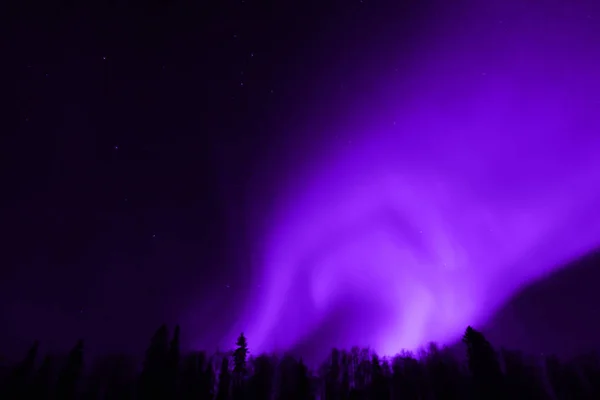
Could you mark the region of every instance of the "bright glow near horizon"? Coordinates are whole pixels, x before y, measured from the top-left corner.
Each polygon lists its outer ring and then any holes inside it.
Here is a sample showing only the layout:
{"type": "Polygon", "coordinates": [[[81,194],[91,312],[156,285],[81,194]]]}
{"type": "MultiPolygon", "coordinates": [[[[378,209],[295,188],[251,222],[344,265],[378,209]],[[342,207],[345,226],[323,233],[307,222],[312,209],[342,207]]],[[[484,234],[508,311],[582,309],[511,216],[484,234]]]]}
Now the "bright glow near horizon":
{"type": "Polygon", "coordinates": [[[468,324],[483,324],[519,289],[551,273],[565,263],[599,245],[600,154],[600,48],[597,33],[582,7],[564,12],[541,12],[542,5],[521,6],[518,13],[509,13],[516,2],[507,1],[502,5],[484,7],[493,16],[494,6],[499,16],[486,24],[477,7],[461,14],[466,17],[460,33],[435,41],[412,60],[420,68],[406,79],[418,93],[382,86],[382,96],[390,107],[377,116],[362,115],[361,130],[371,125],[375,128],[361,132],[339,132],[337,137],[355,137],[351,144],[341,138],[327,156],[306,155],[306,178],[291,183],[278,208],[264,254],[264,275],[260,280],[262,291],[252,301],[253,314],[247,317],[245,331],[255,351],[292,348],[318,331],[322,340],[333,345],[369,345],[382,354],[393,354],[402,349],[414,349],[431,341],[449,343],[459,338],[468,324]],[[355,327],[368,323],[368,329],[320,329],[331,315],[348,304],[353,305],[343,318],[355,327]],[[393,115],[386,123],[381,115],[393,115]]]}

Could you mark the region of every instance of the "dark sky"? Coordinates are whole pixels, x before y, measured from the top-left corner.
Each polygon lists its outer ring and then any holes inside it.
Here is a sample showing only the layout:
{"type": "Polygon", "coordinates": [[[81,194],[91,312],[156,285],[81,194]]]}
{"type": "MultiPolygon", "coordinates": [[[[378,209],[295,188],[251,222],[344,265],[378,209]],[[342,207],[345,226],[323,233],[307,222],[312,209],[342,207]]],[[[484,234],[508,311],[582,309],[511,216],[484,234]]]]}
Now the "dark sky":
{"type": "MultiPolygon", "coordinates": [[[[250,202],[272,203],[277,188],[270,184],[284,165],[312,139],[285,133],[310,118],[312,123],[336,119],[327,109],[327,101],[344,102],[343,81],[351,79],[362,52],[368,50],[367,35],[381,27],[370,22],[379,13],[357,2],[332,2],[327,6],[301,2],[224,1],[220,2],[96,2],[83,7],[69,2],[47,4],[25,3],[8,13],[3,60],[11,101],[3,129],[2,145],[3,241],[1,281],[3,336],[22,347],[38,336],[50,349],[63,348],[79,336],[93,337],[91,347],[124,349],[145,338],[163,321],[176,322],[193,305],[215,326],[201,327],[211,340],[234,319],[234,306],[244,299],[244,284],[252,273],[250,249],[252,240],[249,224],[258,224],[259,216],[248,215],[250,202]]],[[[416,9],[403,5],[387,9],[409,21],[399,31],[416,30],[416,9]]],[[[368,91],[369,76],[353,85],[368,91]]],[[[392,18],[387,17],[388,29],[397,29],[392,18]]]]}
{"type": "Polygon", "coordinates": [[[409,55],[426,41],[428,28],[422,18],[426,6],[414,6],[419,2],[335,1],[328,2],[254,1],[179,1],[117,2],[52,2],[43,6],[28,1],[9,11],[3,43],[2,68],[9,102],[5,108],[0,155],[2,186],[0,284],[2,353],[20,352],[38,337],[47,350],[67,349],[79,337],[85,337],[92,352],[128,350],[140,353],[159,324],[187,321],[183,336],[202,337],[209,347],[235,319],[235,310],[245,299],[246,284],[257,268],[253,263],[253,235],[261,231],[261,216],[250,213],[261,203],[267,210],[278,194],[275,182],[313,142],[310,126],[297,133],[304,123],[327,125],[336,123],[343,104],[368,95],[377,76],[377,65],[367,74],[359,74],[372,52],[380,55],[378,62],[382,67],[409,55]],[[198,322],[190,323],[190,310],[197,310],[198,322]],[[394,46],[395,52],[381,58],[388,46],[394,46]]]}

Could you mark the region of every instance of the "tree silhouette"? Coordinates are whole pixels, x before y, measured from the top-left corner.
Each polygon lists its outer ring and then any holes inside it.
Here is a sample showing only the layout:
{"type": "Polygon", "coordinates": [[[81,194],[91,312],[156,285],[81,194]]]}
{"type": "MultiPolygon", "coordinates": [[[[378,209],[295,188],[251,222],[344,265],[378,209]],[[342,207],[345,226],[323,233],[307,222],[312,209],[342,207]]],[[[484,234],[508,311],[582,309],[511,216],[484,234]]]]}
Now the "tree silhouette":
{"type": "Polygon", "coordinates": [[[212,358],[206,363],[205,369],[203,371],[201,379],[201,392],[200,399],[213,399],[215,392],[215,384],[216,380],[215,375],[214,364],[212,358]]]}
{"type": "Polygon", "coordinates": [[[308,400],[312,398],[311,393],[311,384],[310,379],[308,375],[308,369],[301,358],[296,367],[297,400],[308,400]]]}
{"type": "Polygon", "coordinates": [[[231,378],[229,370],[229,361],[228,357],[223,357],[220,370],[218,379],[219,381],[218,383],[217,400],[225,400],[229,399],[230,395],[231,378]]]}
{"type": "Polygon", "coordinates": [[[43,361],[42,364],[36,373],[33,380],[31,391],[31,399],[47,399],[51,398],[52,390],[53,390],[52,383],[52,378],[54,363],[54,359],[50,356],[46,356],[43,361]]]}
{"type": "Polygon", "coordinates": [[[258,400],[266,400],[270,399],[273,385],[275,367],[273,364],[271,359],[266,355],[261,355],[253,360],[254,373],[249,382],[249,393],[251,399],[258,400]]]}
{"type": "Polygon", "coordinates": [[[384,372],[381,362],[377,354],[373,354],[371,362],[371,386],[370,391],[372,399],[389,399],[391,395],[391,392],[388,379],[384,372]]]}
{"type": "Polygon", "coordinates": [[[325,396],[327,399],[338,400],[339,398],[339,392],[340,364],[340,352],[336,349],[332,349],[329,367],[325,377],[325,396]]]}
{"type": "Polygon", "coordinates": [[[201,384],[205,355],[201,353],[194,352],[184,357],[182,362],[181,377],[181,399],[198,399],[201,395],[201,384]]]}
{"type": "Polygon", "coordinates": [[[136,366],[134,361],[125,355],[120,354],[114,355],[107,355],[98,360],[96,368],[97,373],[102,375],[102,387],[105,398],[118,399],[130,399],[134,396],[135,386],[132,381],[134,380],[136,366]]]}
{"type": "Polygon", "coordinates": [[[340,394],[340,398],[344,400],[349,399],[350,394],[351,390],[351,373],[350,369],[352,368],[350,355],[345,351],[341,351],[341,373],[340,394]]]}
{"type": "Polygon", "coordinates": [[[524,399],[548,399],[549,397],[544,388],[541,382],[538,370],[532,364],[526,363],[522,353],[515,351],[510,351],[505,349],[501,349],[501,356],[504,363],[505,374],[506,392],[507,396],[514,400],[524,399]]]}
{"type": "Polygon", "coordinates": [[[29,391],[32,378],[35,371],[35,362],[37,355],[39,346],[39,342],[35,341],[31,348],[28,351],[23,361],[16,366],[9,375],[8,380],[5,387],[2,391],[6,397],[17,399],[24,399],[32,395],[29,391]]]}
{"type": "Polygon", "coordinates": [[[594,353],[568,360],[562,360],[555,356],[527,357],[520,352],[502,349],[499,356],[481,333],[471,327],[466,329],[463,341],[466,346],[467,362],[463,367],[447,348],[439,348],[434,344],[419,352],[416,358],[411,352],[402,352],[389,361],[370,350],[354,347],[349,351],[333,349],[327,361],[313,374],[302,361],[287,355],[280,360],[277,356],[248,357],[246,338],[241,334],[235,350],[209,357],[203,352],[181,355],[180,330],[177,326],[171,339],[164,324],[155,333],[146,352],[141,373],[136,380],[136,363],[131,358],[121,355],[101,357],[95,361],[83,380],[83,342],[79,341],[64,359],[46,356],[39,369],[35,371],[35,361],[39,346],[37,342],[30,348],[23,360],[8,371],[5,367],[0,375],[1,399],[95,400],[106,399],[131,400],[135,399],[262,400],[313,400],[318,397],[324,400],[413,400],[504,399],[571,400],[600,398],[600,358],[594,353]],[[220,365],[217,377],[216,364],[220,365]]]}
{"type": "Polygon", "coordinates": [[[600,358],[597,352],[593,352],[583,356],[578,357],[577,360],[581,368],[581,372],[583,377],[586,381],[589,387],[589,394],[590,398],[600,398],[600,358]]]}
{"type": "Polygon", "coordinates": [[[466,330],[462,340],[467,348],[467,354],[468,364],[476,389],[477,394],[480,398],[489,399],[497,399],[504,398],[503,378],[496,352],[491,345],[485,338],[483,334],[469,326],[466,330]]]}
{"type": "Polygon", "coordinates": [[[546,359],[546,367],[548,378],[553,389],[556,399],[581,399],[590,398],[587,394],[588,390],[585,389],[585,385],[579,373],[577,366],[572,362],[563,363],[555,356],[551,356],[546,359]]]}
{"type": "Polygon", "coordinates": [[[66,364],[61,372],[57,383],[56,396],[58,398],[67,400],[76,398],[79,380],[83,370],[83,341],[79,340],[69,354],[67,360],[66,364]]]}
{"type": "Polygon", "coordinates": [[[248,346],[247,340],[243,333],[241,333],[236,342],[236,349],[232,352],[233,368],[232,391],[233,398],[236,400],[241,400],[244,396],[246,389],[245,380],[247,373],[247,364],[248,346]]]}
{"type": "Polygon", "coordinates": [[[168,386],[167,382],[168,368],[167,368],[169,352],[169,339],[167,326],[164,323],[155,333],[146,352],[142,372],[140,377],[139,390],[139,397],[142,399],[164,399],[168,398],[168,386]]]}
{"type": "Polygon", "coordinates": [[[461,399],[461,376],[459,366],[452,357],[448,354],[446,349],[439,349],[435,343],[431,343],[429,347],[427,356],[425,358],[425,362],[428,372],[431,388],[436,399],[443,400],[461,399]]]}
{"type": "Polygon", "coordinates": [[[180,355],[180,328],[178,324],[175,328],[172,340],[171,340],[167,357],[166,374],[167,383],[166,381],[167,386],[166,390],[171,397],[173,397],[177,391],[177,381],[179,369],[180,355]]]}
{"type": "Polygon", "coordinates": [[[233,354],[234,368],[233,372],[239,376],[243,376],[246,372],[247,365],[248,345],[247,340],[243,333],[241,333],[236,342],[237,347],[234,351],[233,354]]]}

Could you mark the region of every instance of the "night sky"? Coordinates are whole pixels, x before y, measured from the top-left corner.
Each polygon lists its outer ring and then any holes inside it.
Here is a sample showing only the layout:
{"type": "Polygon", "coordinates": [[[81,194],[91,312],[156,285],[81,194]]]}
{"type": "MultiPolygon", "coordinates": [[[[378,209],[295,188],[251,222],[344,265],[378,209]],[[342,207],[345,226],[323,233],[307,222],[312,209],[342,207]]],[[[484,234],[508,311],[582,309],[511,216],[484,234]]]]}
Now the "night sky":
{"type": "MultiPolygon", "coordinates": [[[[88,5],[23,3],[9,12],[3,43],[2,66],[8,99],[2,126],[0,169],[2,184],[0,284],[2,356],[18,357],[37,338],[46,351],[66,350],[81,336],[91,354],[119,351],[141,353],[160,323],[181,324],[185,346],[210,350],[226,347],[233,332],[248,331],[249,340],[274,341],[271,324],[301,332],[274,347],[313,349],[371,339],[338,331],[368,329],[398,310],[373,293],[385,280],[397,282],[404,291],[403,258],[390,259],[387,244],[369,226],[403,218],[383,212],[350,225],[361,232],[341,248],[324,239],[307,253],[289,244],[320,237],[319,216],[335,214],[327,223],[336,239],[349,230],[346,216],[367,212],[355,204],[379,204],[384,189],[398,186],[380,178],[392,170],[427,188],[443,180],[444,187],[477,189],[478,195],[459,193],[438,208],[421,196],[442,199],[446,192],[416,190],[407,211],[421,222],[398,222],[420,236],[440,227],[434,214],[457,226],[476,226],[454,217],[459,202],[472,209],[483,203],[490,223],[506,237],[524,244],[518,260],[510,240],[479,243],[458,227],[429,244],[413,243],[411,248],[428,260],[437,260],[460,247],[471,264],[494,257],[512,264],[488,266],[486,271],[444,278],[433,269],[415,279],[433,283],[424,290],[458,292],[457,307],[480,301],[490,313],[464,312],[487,326],[492,340],[533,351],[573,352],[583,350],[572,344],[600,346],[600,326],[593,316],[600,306],[598,259],[561,270],[558,277],[545,278],[600,244],[599,173],[582,174],[600,167],[600,96],[600,6],[589,0],[572,5],[552,0],[510,6],[476,1],[383,1],[265,2],[233,1],[92,2],[88,5]],[[480,115],[464,140],[469,146],[446,146],[456,157],[444,159],[445,150],[424,150],[431,143],[449,143],[456,120],[433,117],[444,112],[454,115],[480,115]],[[547,209],[532,213],[526,223],[540,228],[521,237],[497,221],[511,219],[516,208],[538,210],[543,196],[547,209]],[[486,122],[511,132],[511,151],[500,140],[482,145],[486,122]],[[365,270],[346,264],[346,260],[373,254],[376,278],[355,278],[365,270]],[[498,163],[523,167],[516,175],[500,173],[491,163],[491,148],[498,148],[498,163]],[[359,201],[347,182],[360,175],[356,182],[369,182],[369,200],[359,201]],[[495,279],[506,283],[493,299],[483,296],[484,285],[495,279]],[[503,72],[515,73],[514,93],[527,92],[513,98],[498,89],[508,87],[503,72]],[[296,305],[282,307],[285,318],[268,308],[287,294],[296,305]],[[337,281],[348,287],[364,281],[368,289],[332,294],[337,281]],[[438,90],[459,96],[477,85],[465,105],[449,95],[428,95],[438,90]],[[526,105],[567,94],[569,99],[529,109],[526,105]],[[517,174],[522,182],[496,189],[478,182],[515,181],[517,174]],[[533,142],[521,143],[521,129],[539,134],[533,142]],[[530,256],[537,262],[530,272],[517,276],[530,256]],[[276,283],[276,274],[286,274],[294,289],[276,283]],[[507,104],[524,112],[492,113],[507,104]],[[561,125],[561,132],[544,138],[548,129],[561,125]],[[271,265],[275,256],[291,265],[271,265]],[[482,289],[461,288],[467,280],[482,289]],[[549,178],[538,185],[540,170],[549,178]],[[355,304],[379,310],[371,314],[355,304]],[[517,160],[532,159],[536,168],[517,160]]],[[[430,321],[403,343],[419,344],[428,338],[452,343],[460,315],[433,329],[430,321]]],[[[387,352],[390,332],[383,341],[374,344],[387,352]]],[[[438,318],[427,312],[415,311],[415,318],[438,318]]],[[[433,302],[449,300],[445,295],[426,297],[433,302]]],[[[401,234],[401,244],[413,234],[401,234]]]]}

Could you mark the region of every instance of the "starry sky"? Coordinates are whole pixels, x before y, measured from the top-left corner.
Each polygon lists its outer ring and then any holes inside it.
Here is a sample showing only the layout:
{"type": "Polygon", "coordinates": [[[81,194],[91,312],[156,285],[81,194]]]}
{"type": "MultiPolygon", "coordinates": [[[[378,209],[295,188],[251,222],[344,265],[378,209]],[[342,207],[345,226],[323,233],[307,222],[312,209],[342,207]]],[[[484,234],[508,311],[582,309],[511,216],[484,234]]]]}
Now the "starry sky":
{"type": "Polygon", "coordinates": [[[286,127],[302,124],[309,114],[322,112],[305,106],[317,97],[336,97],[350,86],[348,71],[359,54],[338,47],[340,42],[365,38],[371,28],[363,23],[373,17],[361,3],[321,5],[307,3],[288,5],[233,1],[208,6],[198,2],[140,2],[139,7],[118,2],[92,2],[90,6],[25,4],[12,12],[4,67],[12,97],[2,148],[3,203],[2,313],[7,339],[22,346],[39,336],[50,349],[61,349],[80,336],[96,338],[87,347],[142,350],[147,337],[161,323],[185,320],[190,306],[212,325],[193,327],[214,344],[226,325],[235,319],[236,305],[244,299],[248,275],[252,275],[251,220],[247,203],[272,203],[277,190],[273,183],[285,159],[299,155],[287,150],[310,145],[310,138],[286,136],[286,127]],[[323,61],[335,44],[339,59],[325,71],[323,61]]]}
{"type": "MultiPolygon", "coordinates": [[[[429,50],[452,34],[472,35],[457,18],[476,1],[460,1],[452,8],[437,1],[397,1],[265,2],[230,0],[212,4],[190,1],[92,2],[83,7],[66,1],[59,5],[24,4],[10,11],[2,67],[11,101],[5,113],[0,160],[2,185],[0,285],[2,354],[17,356],[37,337],[48,351],[67,349],[78,337],[85,337],[90,354],[112,351],[142,352],[152,332],[163,322],[182,324],[185,344],[210,350],[223,345],[230,332],[247,328],[240,314],[253,307],[253,300],[262,290],[265,246],[282,199],[299,180],[313,153],[322,158],[332,148],[362,146],[358,137],[339,128],[350,124],[367,129],[384,126],[381,110],[389,111],[389,95],[381,95],[382,84],[400,106],[405,100],[397,92],[415,93],[425,81],[412,79],[428,59],[429,50]],[[366,120],[347,117],[351,113],[376,116],[366,120]]],[[[572,268],[568,288],[547,284],[533,294],[523,293],[498,314],[489,331],[513,345],[535,347],[534,333],[523,334],[524,321],[539,321],[525,331],[538,333],[555,318],[539,314],[559,293],[566,299],[562,307],[579,310],[583,322],[600,302],[588,288],[594,276],[594,259],[584,270],[572,268]]],[[[572,18],[590,26],[600,19],[597,6],[581,1],[572,18]]],[[[493,9],[479,14],[479,26],[510,20],[511,14],[495,15],[493,9]]],[[[562,333],[544,345],[556,351],[567,333],[562,333]]],[[[599,328],[581,322],[578,332],[597,332],[599,328]]]]}

